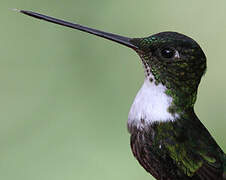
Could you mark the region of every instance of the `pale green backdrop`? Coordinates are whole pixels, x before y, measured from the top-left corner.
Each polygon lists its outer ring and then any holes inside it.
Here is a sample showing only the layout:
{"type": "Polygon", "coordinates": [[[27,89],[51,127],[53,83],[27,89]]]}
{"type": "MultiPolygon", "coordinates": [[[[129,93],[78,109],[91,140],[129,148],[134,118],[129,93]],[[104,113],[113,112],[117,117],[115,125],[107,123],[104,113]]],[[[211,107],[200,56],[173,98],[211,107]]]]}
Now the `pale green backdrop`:
{"type": "Polygon", "coordinates": [[[199,42],[208,58],[208,71],[201,83],[196,110],[200,118],[215,138],[222,148],[226,151],[226,112],[226,83],[225,79],[226,55],[225,45],[226,41],[226,0],[213,1],[201,0],[183,1],[179,0],[163,1],[146,0],[142,1],[132,0],[69,0],[63,1],[55,0],[1,0],[0,7],[0,128],[0,180],[7,180],[148,180],[152,179],[150,175],[144,171],[133,157],[129,145],[129,135],[126,128],[127,115],[134,97],[143,82],[143,68],[137,55],[131,50],[112,42],[70,29],[30,18],[9,9],[14,8],[19,8],[36,11],[60,18],[119,34],[132,37],[143,37],[162,31],[178,31],[192,37],[199,42]]]}

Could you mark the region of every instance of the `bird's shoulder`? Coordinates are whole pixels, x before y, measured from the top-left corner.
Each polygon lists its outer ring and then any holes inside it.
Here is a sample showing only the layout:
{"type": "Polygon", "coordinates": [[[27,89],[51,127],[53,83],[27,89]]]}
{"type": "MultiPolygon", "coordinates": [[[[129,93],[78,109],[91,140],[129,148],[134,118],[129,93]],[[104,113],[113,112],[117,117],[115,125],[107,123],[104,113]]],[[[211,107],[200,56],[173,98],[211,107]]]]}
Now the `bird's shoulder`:
{"type": "MultiPolygon", "coordinates": [[[[178,168],[185,174],[189,177],[196,175],[201,179],[210,180],[217,180],[223,179],[223,171],[225,159],[224,153],[206,128],[197,117],[194,113],[192,115],[184,117],[173,122],[163,123],[158,123],[149,128],[155,131],[155,138],[149,136],[149,138],[152,138],[153,144],[156,147],[161,147],[160,151],[170,157],[178,168]]],[[[150,132],[147,134],[151,134],[150,132]]]]}

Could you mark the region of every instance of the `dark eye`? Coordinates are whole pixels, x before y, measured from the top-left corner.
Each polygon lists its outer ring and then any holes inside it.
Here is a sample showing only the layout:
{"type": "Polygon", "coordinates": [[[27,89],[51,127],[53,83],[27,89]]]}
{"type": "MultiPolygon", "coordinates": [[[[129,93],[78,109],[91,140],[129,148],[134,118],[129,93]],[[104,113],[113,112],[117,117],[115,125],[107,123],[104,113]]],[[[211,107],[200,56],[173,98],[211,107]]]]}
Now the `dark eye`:
{"type": "Polygon", "coordinates": [[[166,58],[169,59],[167,58],[171,58],[175,57],[176,51],[175,49],[171,48],[165,48],[161,50],[161,53],[162,57],[166,58]]]}

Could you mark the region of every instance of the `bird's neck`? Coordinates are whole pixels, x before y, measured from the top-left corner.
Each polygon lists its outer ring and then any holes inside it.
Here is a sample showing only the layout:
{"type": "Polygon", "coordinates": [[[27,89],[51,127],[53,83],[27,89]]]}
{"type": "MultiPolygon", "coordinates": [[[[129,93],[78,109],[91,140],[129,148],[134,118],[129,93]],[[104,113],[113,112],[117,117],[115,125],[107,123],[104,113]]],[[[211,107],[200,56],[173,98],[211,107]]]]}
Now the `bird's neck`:
{"type": "Polygon", "coordinates": [[[171,121],[175,121],[185,115],[188,109],[192,109],[196,99],[196,91],[190,94],[179,91],[176,89],[170,89],[166,86],[161,83],[156,84],[153,76],[151,74],[145,78],[143,85],[137,94],[131,107],[128,118],[128,127],[129,129],[133,127],[140,129],[142,129],[149,126],[149,124],[160,122],[162,123],[171,121]]]}

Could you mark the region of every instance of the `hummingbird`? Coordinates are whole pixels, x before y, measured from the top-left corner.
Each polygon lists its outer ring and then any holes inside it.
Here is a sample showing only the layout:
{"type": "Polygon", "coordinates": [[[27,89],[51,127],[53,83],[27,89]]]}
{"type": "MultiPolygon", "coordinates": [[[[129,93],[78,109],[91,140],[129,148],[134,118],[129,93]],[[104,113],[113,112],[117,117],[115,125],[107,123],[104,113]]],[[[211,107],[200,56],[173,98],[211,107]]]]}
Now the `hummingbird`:
{"type": "Polygon", "coordinates": [[[130,38],[98,30],[77,24],[58,19],[31,11],[21,10],[16,10],[29,16],[72,28],[92,34],[118,43],[134,50],[139,56],[143,65],[145,74],[144,82],[136,96],[129,112],[127,125],[130,136],[130,143],[133,154],[143,168],[158,180],[226,180],[226,155],[196,115],[194,109],[194,105],[196,101],[198,87],[202,77],[206,71],[206,57],[203,51],[197,42],[188,36],[175,32],[162,32],[143,38],[130,38]]]}

